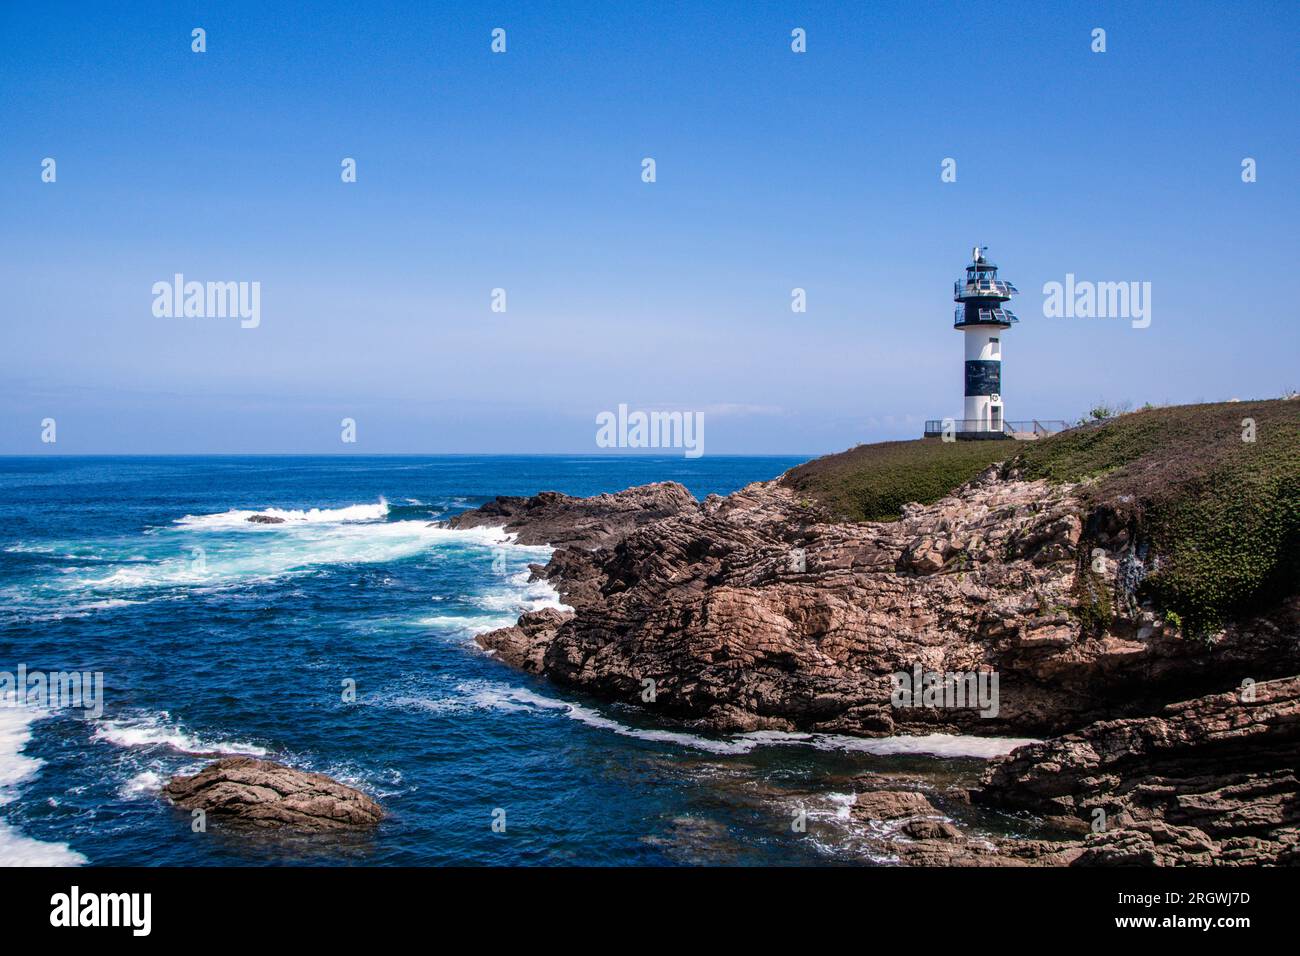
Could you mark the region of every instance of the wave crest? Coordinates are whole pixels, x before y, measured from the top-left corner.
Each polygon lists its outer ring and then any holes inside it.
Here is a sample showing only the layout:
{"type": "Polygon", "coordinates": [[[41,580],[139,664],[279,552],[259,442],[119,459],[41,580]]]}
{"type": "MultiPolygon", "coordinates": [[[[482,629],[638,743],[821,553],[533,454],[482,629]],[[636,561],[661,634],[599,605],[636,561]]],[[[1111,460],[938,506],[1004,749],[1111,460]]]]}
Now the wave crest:
{"type": "Polygon", "coordinates": [[[234,741],[208,740],[186,731],[165,712],[140,716],[98,721],[91,739],[102,741],[123,747],[162,747],[193,756],[244,756],[265,757],[268,752],[265,748],[249,743],[234,741]]]}
{"type": "Polygon", "coordinates": [[[272,507],[259,510],[233,509],[222,513],[202,515],[187,515],[173,522],[183,527],[198,529],[228,529],[235,528],[258,529],[277,528],[284,524],[335,524],[347,522],[377,521],[385,519],[389,512],[389,504],[382,496],[376,504],[356,504],[339,508],[283,509],[272,507]],[[277,523],[266,524],[249,521],[254,515],[281,519],[277,523]]]}
{"type": "MultiPolygon", "coordinates": [[[[31,725],[37,720],[51,716],[49,711],[17,703],[15,694],[0,696],[0,807],[16,799],[19,785],[35,776],[43,762],[23,753],[31,737],[31,725]]],[[[26,837],[8,823],[0,820],[0,859],[8,866],[77,866],[87,862],[83,855],[73,850],[65,843],[49,843],[26,837]]]]}

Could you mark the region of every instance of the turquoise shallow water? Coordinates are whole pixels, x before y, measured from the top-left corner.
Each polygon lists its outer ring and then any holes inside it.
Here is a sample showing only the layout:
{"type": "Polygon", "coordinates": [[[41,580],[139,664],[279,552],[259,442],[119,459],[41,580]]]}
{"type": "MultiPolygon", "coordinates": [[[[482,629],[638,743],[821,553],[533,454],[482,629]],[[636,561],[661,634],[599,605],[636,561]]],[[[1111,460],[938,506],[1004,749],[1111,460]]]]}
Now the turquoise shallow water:
{"type": "Polygon", "coordinates": [[[868,771],[930,776],[938,785],[976,772],[978,761],[856,750],[850,742],[819,738],[714,737],[658,722],[633,707],[588,700],[519,673],[482,654],[471,641],[474,631],[512,622],[522,610],[556,602],[548,588],[527,584],[527,564],[546,559],[547,550],[506,545],[496,531],[451,532],[428,524],[495,496],[553,489],[583,496],[665,478],[681,481],[698,497],[780,474],[795,458],[663,458],[557,457],[404,458],[0,458],[0,670],[103,672],[105,710],[93,720],[70,708],[0,707],[0,862],[80,862],[127,865],[278,864],[802,864],[863,862],[862,845],[846,810],[852,776],[868,771]],[[375,834],[348,838],[251,837],[213,827],[201,834],[156,795],[161,781],[225,753],[252,753],[332,775],[376,795],[391,813],[375,834]],[[285,524],[251,526],[245,513],[275,508],[285,524]],[[807,833],[790,830],[797,809],[808,811],[807,833]],[[356,681],[356,703],[343,701],[344,681],[356,681]],[[506,832],[492,832],[496,810],[505,810],[506,832]]]}

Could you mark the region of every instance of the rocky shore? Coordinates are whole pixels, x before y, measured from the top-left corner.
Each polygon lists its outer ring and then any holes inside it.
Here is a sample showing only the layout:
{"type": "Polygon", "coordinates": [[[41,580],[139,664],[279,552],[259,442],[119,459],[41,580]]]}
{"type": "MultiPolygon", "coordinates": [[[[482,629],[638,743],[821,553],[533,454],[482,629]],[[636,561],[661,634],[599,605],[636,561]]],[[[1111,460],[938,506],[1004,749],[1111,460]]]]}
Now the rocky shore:
{"type": "Polygon", "coordinates": [[[896,521],[837,522],[778,479],[698,502],[682,486],[666,482],[584,500],[554,493],[501,499],[451,520],[453,527],[504,526],[525,543],[551,544],[558,550],[533,573],[555,586],[571,611],[545,610],[525,614],[511,627],[479,636],[479,643],[507,663],[562,684],[715,732],[794,730],[874,736],[939,732],[1049,738],[992,762],[968,800],[979,807],[1032,815],[1061,829],[1062,840],[1011,840],[963,832],[915,791],[863,788],[852,811],[881,823],[882,847],[901,863],[956,865],[1230,864],[1296,862],[1300,830],[1296,774],[1300,743],[1300,599],[1293,595],[1204,638],[1191,638],[1134,590],[1145,569],[1128,521],[1086,501],[1077,484],[1028,480],[999,463],[931,505],[909,504],[896,521]],[[921,667],[925,672],[997,674],[996,717],[973,707],[894,706],[891,675],[921,667]]]}

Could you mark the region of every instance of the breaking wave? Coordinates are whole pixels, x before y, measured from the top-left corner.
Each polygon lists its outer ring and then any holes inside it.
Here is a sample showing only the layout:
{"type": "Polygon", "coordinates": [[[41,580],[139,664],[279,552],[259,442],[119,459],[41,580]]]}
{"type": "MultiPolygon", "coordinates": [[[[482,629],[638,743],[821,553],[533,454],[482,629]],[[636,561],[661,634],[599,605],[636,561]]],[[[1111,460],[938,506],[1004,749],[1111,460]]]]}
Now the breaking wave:
{"type": "MultiPolygon", "coordinates": [[[[384,520],[389,506],[383,501],[377,504],[301,511],[266,510],[258,512],[238,510],[181,519],[155,533],[62,546],[68,564],[35,585],[0,588],[6,612],[33,623],[119,610],[134,603],[263,583],[290,576],[309,574],[330,566],[395,562],[442,549],[509,548],[514,556],[546,560],[551,548],[516,545],[515,535],[495,526],[453,530],[424,520],[384,520]],[[246,517],[256,514],[284,516],[283,524],[250,524],[246,517]]],[[[484,600],[483,611],[512,609],[516,613],[557,603],[554,594],[535,586],[527,600],[519,600],[517,587],[484,600]]]]}
{"type": "MultiPolygon", "coordinates": [[[[0,697],[0,808],[18,798],[19,785],[35,777],[43,762],[24,754],[24,750],[31,737],[31,725],[37,720],[50,716],[49,712],[38,708],[17,704],[15,694],[0,697]]],[[[86,863],[86,857],[72,850],[66,843],[48,843],[27,837],[5,821],[0,820],[0,861],[9,866],[76,866],[86,863]]]]}
{"type": "Polygon", "coordinates": [[[207,739],[188,732],[166,712],[98,721],[91,739],[129,748],[163,748],[191,756],[266,756],[268,752],[265,748],[246,742],[207,739]]]}
{"type": "Polygon", "coordinates": [[[333,509],[312,508],[308,510],[288,510],[271,507],[256,511],[236,509],[220,513],[195,516],[187,515],[175,521],[176,525],[197,529],[276,529],[285,524],[337,524],[347,522],[381,521],[389,514],[389,504],[381,497],[377,504],[359,504],[333,509]],[[281,520],[270,524],[249,521],[253,516],[264,516],[281,520]]]}
{"type": "Polygon", "coordinates": [[[125,783],[119,790],[119,796],[125,800],[143,799],[157,797],[163,786],[163,777],[156,771],[149,770],[138,773],[125,783]]]}

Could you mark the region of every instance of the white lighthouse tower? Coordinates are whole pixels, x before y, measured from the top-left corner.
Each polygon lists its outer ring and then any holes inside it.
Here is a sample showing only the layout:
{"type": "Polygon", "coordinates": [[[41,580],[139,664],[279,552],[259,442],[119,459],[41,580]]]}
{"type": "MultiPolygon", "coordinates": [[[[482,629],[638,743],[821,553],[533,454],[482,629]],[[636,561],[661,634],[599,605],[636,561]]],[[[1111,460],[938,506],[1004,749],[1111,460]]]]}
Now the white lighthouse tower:
{"type": "Polygon", "coordinates": [[[1002,397],[1001,368],[1003,334],[1019,319],[1003,306],[1018,290],[1011,284],[997,278],[997,266],[985,259],[982,248],[976,245],[964,279],[954,283],[954,300],[958,303],[954,316],[954,327],[963,333],[965,341],[965,398],[964,421],[958,424],[957,431],[965,437],[1000,437],[1004,434],[1005,417],[1002,397]]]}

